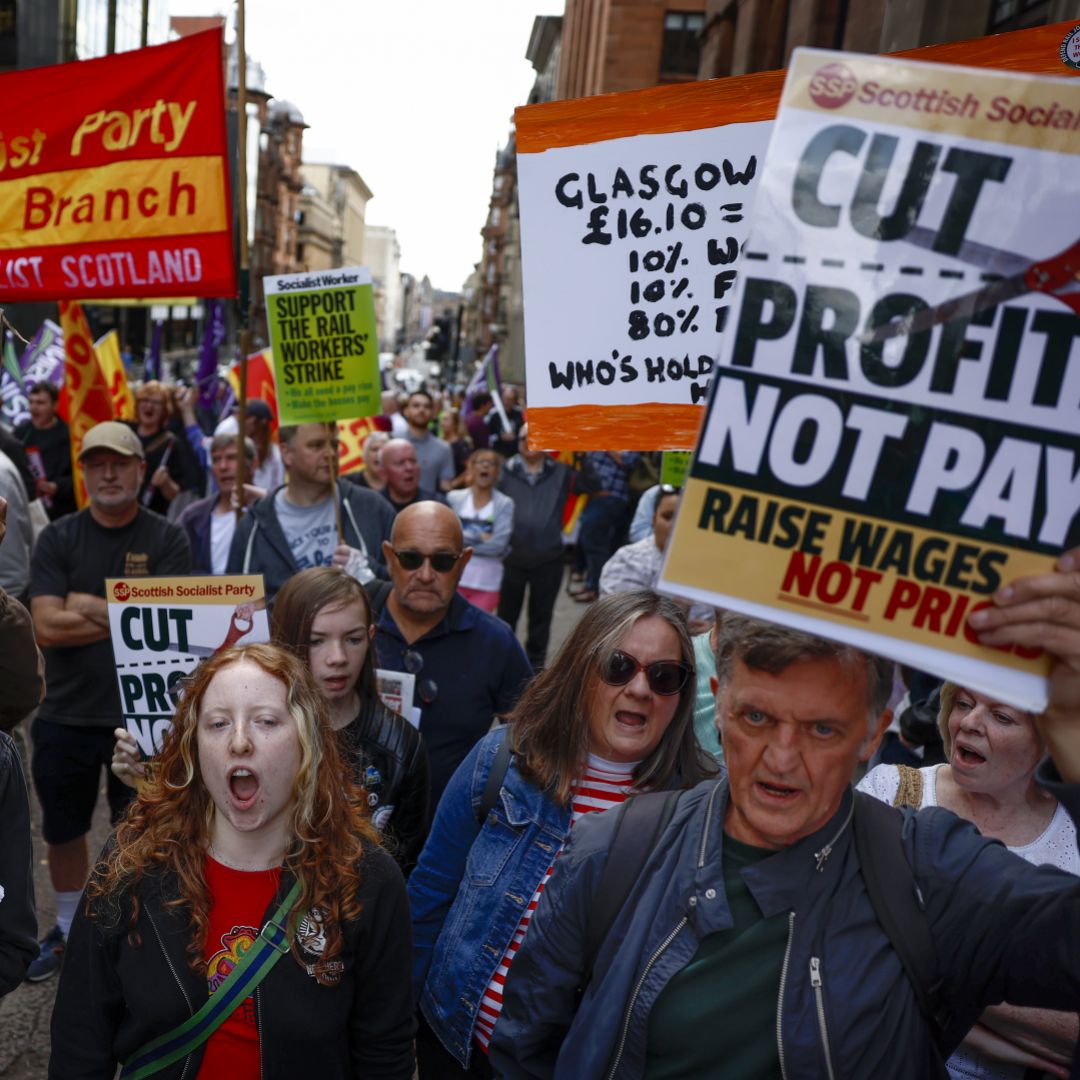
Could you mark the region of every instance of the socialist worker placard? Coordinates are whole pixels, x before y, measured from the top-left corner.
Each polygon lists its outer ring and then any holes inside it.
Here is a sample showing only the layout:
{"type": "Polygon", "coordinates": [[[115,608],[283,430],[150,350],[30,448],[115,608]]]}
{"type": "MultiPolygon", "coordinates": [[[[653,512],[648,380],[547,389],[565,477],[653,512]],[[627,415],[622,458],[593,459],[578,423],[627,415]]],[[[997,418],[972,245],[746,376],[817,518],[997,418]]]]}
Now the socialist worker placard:
{"type": "Polygon", "coordinates": [[[1002,585],[1023,574],[1048,571],[1061,551],[1080,542],[1080,365],[1080,81],[800,49],[790,69],[759,188],[757,208],[709,405],[662,578],[670,590],[849,642],[1036,709],[1045,703],[1046,656],[1028,649],[996,650],[978,644],[966,621],[1002,585]]]}
{"type": "Polygon", "coordinates": [[[327,422],[377,415],[380,411],[380,378],[372,277],[366,267],[347,267],[332,270],[268,276],[263,279],[280,422],[285,425],[313,422],[327,422]]]}

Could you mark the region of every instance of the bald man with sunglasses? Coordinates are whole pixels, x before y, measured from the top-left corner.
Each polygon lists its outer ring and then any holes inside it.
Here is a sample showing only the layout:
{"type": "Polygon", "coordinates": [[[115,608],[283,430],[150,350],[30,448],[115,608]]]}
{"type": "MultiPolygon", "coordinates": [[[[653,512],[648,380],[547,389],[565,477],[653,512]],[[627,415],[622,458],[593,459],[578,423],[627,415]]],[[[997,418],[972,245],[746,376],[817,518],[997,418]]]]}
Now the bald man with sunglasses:
{"type": "Polygon", "coordinates": [[[465,545],[459,518],[449,507],[431,500],[407,506],[396,516],[390,541],[382,546],[392,585],[376,623],[376,647],[380,668],[414,673],[416,679],[414,704],[420,709],[420,728],[431,763],[431,814],[451,776],[472,747],[490,728],[496,717],[510,710],[533,671],[519,642],[505,623],[471,604],[455,591],[473,551],[465,545]]]}

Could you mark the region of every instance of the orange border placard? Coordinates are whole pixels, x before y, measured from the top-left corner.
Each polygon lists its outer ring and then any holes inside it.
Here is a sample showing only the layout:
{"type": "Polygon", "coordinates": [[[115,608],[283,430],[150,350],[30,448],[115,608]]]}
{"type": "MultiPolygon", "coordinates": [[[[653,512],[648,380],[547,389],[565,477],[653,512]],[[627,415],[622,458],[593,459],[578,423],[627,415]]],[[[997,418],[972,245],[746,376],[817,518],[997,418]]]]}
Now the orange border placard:
{"type": "MultiPolygon", "coordinates": [[[[721,123],[744,123],[774,119],[787,71],[777,70],[742,76],[518,107],[515,112],[517,154],[526,154],[644,134],[658,134],[709,128],[721,123]]],[[[628,448],[627,431],[634,431],[633,446],[644,448],[647,436],[650,450],[692,450],[704,415],[705,406],[644,403],[638,405],[535,407],[528,408],[530,446],[547,449],[571,447],[578,449],[628,448]],[[582,445],[583,436],[589,437],[589,446],[582,445]]],[[[1072,21],[889,54],[894,57],[974,67],[990,67],[1029,73],[1076,77],[1078,73],[1061,62],[1059,51],[1064,37],[1077,21],[1072,21]]]]}

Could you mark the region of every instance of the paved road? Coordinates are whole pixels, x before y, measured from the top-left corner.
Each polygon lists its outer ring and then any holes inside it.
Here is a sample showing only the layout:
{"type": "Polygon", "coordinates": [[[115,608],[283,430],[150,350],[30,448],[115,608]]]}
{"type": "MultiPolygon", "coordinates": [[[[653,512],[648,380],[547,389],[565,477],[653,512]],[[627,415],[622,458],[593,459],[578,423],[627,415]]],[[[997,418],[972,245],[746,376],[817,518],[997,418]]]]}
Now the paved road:
{"type": "MultiPolygon", "coordinates": [[[[24,984],[0,1001],[0,1079],[5,1080],[43,1080],[47,1074],[50,1017],[57,983],[56,978],[39,984],[24,984]]],[[[38,901],[38,918],[42,933],[54,923],[55,914],[40,832],[40,812],[31,790],[36,853],[35,882],[38,901]]],[[[580,618],[584,607],[571,600],[563,589],[556,604],[549,657],[553,655],[580,618]]],[[[102,791],[91,837],[91,851],[99,851],[107,834],[107,809],[102,791]]],[[[524,614],[518,634],[524,640],[524,614]]]]}

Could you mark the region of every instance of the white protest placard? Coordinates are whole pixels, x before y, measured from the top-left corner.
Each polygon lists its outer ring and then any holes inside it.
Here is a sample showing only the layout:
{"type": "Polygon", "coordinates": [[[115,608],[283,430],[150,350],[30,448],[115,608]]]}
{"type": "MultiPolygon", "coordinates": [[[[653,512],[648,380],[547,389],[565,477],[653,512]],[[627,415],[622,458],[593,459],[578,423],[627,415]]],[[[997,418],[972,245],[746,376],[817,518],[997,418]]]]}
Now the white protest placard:
{"type": "Polygon", "coordinates": [[[1060,551],[1080,542],[1080,191],[1080,81],[808,50],[798,50],[789,71],[707,414],[661,580],[671,591],[846,641],[1036,710],[1045,703],[1047,656],[1027,649],[998,650],[979,645],[966,622],[999,586],[1020,575],[1047,571],[1060,551]]]}
{"type": "Polygon", "coordinates": [[[230,646],[269,641],[263,575],[156,577],[105,580],[111,639],[116,663],[124,725],[146,758],[158,752],[173,720],[178,685],[207,657],[230,646]]]}
{"type": "Polygon", "coordinates": [[[697,84],[567,103],[577,111],[558,129],[549,124],[545,105],[519,109],[516,114],[525,320],[525,343],[531,444],[552,449],[690,449],[695,438],[719,346],[771,127],[771,102],[740,93],[753,78],[764,87],[778,82],[774,74],[729,81],[731,86],[697,84]]]}

